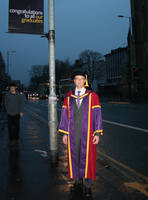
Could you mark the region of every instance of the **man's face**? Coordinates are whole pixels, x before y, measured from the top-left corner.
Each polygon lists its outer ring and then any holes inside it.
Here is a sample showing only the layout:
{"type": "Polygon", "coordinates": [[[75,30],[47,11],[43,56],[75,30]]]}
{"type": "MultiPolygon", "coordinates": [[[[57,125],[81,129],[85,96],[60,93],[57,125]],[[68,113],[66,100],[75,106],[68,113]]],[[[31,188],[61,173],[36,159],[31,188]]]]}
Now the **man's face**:
{"type": "Polygon", "coordinates": [[[16,91],[16,87],[15,86],[11,86],[10,89],[10,90],[11,93],[15,93],[16,91]]]}
{"type": "Polygon", "coordinates": [[[84,76],[79,75],[75,76],[74,81],[74,82],[77,88],[79,88],[79,89],[84,87],[85,83],[86,80],[84,76]]]}

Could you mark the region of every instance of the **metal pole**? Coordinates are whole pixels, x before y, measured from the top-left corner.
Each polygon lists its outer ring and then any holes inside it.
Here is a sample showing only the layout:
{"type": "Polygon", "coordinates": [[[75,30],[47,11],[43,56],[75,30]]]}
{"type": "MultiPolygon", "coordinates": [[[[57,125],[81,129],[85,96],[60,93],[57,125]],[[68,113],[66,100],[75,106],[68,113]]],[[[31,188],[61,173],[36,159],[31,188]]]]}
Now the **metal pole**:
{"type": "Polygon", "coordinates": [[[133,18],[129,17],[129,23],[130,37],[130,65],[131,79],[131,101],[133,98],[134,93],[133,95],[134,89],[134,76],[133,69],[134,65],[133,67],[134,63],[134,59],[133,50],[133,45],[132,34],[133,36],[132,29],[132,19],[133,18]]]}
{"type": "Polygon", "coordinates": [[[48,117],[49,135],[49,141],[50,153],[51,159],[54,163],[55,160],[56,162],[58,145],[57,140],[57,100],[56,93],[55,74],[55,37],[54,18],[54,0],[48,0],[49,14],[49,31],[48,35],[49,49],[49,89],[48,108],[48,117]]]}

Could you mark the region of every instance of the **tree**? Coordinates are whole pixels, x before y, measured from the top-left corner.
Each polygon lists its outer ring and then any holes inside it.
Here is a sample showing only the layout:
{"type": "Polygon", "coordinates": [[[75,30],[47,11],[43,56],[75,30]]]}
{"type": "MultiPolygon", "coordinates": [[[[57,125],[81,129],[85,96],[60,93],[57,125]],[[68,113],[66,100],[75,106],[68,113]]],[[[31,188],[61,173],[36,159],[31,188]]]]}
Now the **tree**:
{"type": "Polygon", "coordinates": [[[31,68],[30,73],[31,77],[40,77],[42,74],[43,70],[42,65],[33,65],[31,68]]]}
{"type": "MultiPolygon", "coordinates": [[[[37,91],[41,83],[48,83],[49,81],[49,66],[47,65],[35,65],[31,67],[30,74],[30,82],[29,89],[32,90],[37,91]]],[[[56,78],[57,92],[58,90],[58,84],[60,79],[62,79],[66,78],[70,76],[71,69],[71,65],[68,59],[64,61],[58,60],[55,61],[55,68],[56,78]]]]}
{"type": "Polygon", "coordinates": [[[31,67],[30,74],[30,82],[29,89],[35,91],[37,91],[40,83],[46,83],[48,79],[49,75],[48,74],[48,69],[46,65],[35,65],[31,67]]]}
{"type": "Polygon", "coordinates": [[[67,78],[70,76],[71,69],[71,65],[68,59],[67,59],[64,61],[56,60],[55,64],[56,66],[56,76],[57,80],[67,78]]]}
{"type": "MultiPolygon", "coordinates": [[[[103,60],[104,62],[104,56],[102,54],[95,51],[90,50],[86,50],[81,53],[80,54],[79,59],[79,63],[77,60],[77,62],[80,66],[84,66],[84,70],[85,68],[87,75],[88,73],[89,81],[92,85],[93,88],[94,81],[96,77],[95,76],[100,69],[99,67],[103,60]]],[[[98,76],[97,78],[99,78],[98,76]]]]}

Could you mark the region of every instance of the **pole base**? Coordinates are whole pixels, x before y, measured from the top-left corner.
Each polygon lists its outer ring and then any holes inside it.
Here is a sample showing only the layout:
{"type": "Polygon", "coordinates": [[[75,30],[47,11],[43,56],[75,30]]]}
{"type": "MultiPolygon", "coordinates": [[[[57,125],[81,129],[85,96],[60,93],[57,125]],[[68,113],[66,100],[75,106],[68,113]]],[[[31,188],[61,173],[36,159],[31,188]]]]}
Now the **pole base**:
{"type": "Polygon", "coordinates": [[[49,153],[49,159],[52,164],[57,164],[58,160],[58,152],[55,150],[50,150],[49,153]]]}

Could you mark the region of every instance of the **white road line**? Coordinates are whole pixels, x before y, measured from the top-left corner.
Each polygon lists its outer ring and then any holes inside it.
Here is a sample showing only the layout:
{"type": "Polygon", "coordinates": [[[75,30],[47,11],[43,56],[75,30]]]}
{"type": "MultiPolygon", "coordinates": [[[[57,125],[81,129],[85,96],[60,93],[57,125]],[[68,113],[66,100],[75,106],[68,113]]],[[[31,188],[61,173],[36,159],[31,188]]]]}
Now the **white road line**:
{"type": "MultiPolygon", "coordinates": [[[[48,104],[36,103],[34,104],[45,107],[48,107],[48,104]]],[[[59,107],[58,105],[57,107],[59,107]]],[[[62,107],[61,105],[60,107],[62,107]]]]}
{"type": "MultiPolygon", "coordinates": [[[[147,129],[143,129],[138,127],[134,127],[135,126],[127,125],[127,124],[122,124],[123,123],[113,122],[113,121],[109,121],[109,120],[103,120],[103,122],[105,122],[105,123],[113,124],[113,125],[117,125],[117,126],[125,127],[125,128],[129,128],[134,130],[142,131],[142,132],[145,132],[148,133],[148,130],[147,129]]],[[[41,106],[47,107],[48,106],[48,104],[45,105],[45,104],[39,104],[39,103],[36,103],[37,104],[41,106]]],[[[34,102],[35,103],[35,102],[34,102]]]]}
{"type": "Polygon", "coordinates": [[[48,104],[37,104],[44,107],[48,107],[48,104]]]}
{"type": "Polygon", "coordinates": [[[124,124],[122,124],[120,123],[107,120],[103,120],[103,122],[115,125],[128,128],[140,131],[148,133],[148,130],[146,129],[144,129],[132,126],[124,124]]]}
{"type": "Polygon", "coordinates": [[[48,104],[44,104],[37,102],[30,102],[40,106],[48,107],[48,104]]]}

